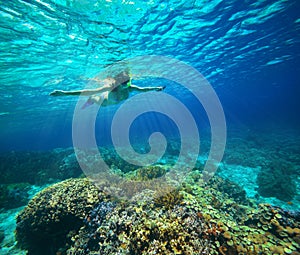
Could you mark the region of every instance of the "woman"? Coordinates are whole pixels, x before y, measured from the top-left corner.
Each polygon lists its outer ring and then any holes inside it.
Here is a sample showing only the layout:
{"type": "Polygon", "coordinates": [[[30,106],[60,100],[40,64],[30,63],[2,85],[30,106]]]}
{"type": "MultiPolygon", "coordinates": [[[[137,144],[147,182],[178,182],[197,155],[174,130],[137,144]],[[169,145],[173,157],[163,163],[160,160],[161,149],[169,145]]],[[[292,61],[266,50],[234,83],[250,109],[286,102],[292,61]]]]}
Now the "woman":
{"type": "Polygon", "coordinates": [[[93,79],[96,83],[100,83],[102,85],[95,89],[88,89],[72,91],[55,90],[49,94],[52,96],[75,96],[73,95],[89,96],[89,98],[82,108],[86,108],[86,107],[95,103],[100,104],[103,106],[114,104],[116,104],[128,98],[131,92],[136,91],[141,92],[145,92],[154,90],[155,91],[159,91],[163,90],[166,86],[148,87],[139,87],[131,83],[131,79],[128,72],[122,72],[114,77],[109,77],[101,81],[97,79],[93,79]]]}

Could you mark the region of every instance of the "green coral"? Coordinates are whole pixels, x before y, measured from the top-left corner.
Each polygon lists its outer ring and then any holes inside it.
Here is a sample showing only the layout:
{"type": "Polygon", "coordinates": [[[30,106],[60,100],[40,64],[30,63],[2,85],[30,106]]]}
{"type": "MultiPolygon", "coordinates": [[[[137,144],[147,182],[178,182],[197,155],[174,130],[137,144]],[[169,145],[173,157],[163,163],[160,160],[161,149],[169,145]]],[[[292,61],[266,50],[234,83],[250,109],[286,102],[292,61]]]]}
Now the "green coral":
{"type": "Polygon", "coordinates": [[[164,176],[166,173],[166,169],[160,166],[149,166],[147,167],[143,167],[136,170],[136,179],[140,181],[145,181],[150,180],[164,176]]]}
{"type": "Polygon", "coordinates": [[[83,220],[89,212],[92,207],[100,201],[104,199],[104,195],[99,193],[98,189],[86,179],[70,179],[51,186],[37,194],[17,217],[16,238],[20,247],[28,250],[30,254],[52,254],[60,248],[64,246],[67,240],[67,234],[71,231],[77,231],[83,224],[83,220]]]}
{"type": "Polygon", "coordinates": [[[183,196],[179,189],[175,189],[169,186],[166,186],[162,189],[164,190],[157,190],[155,193],[154,200],[154,204],[159,207],[163,207],[167,209],[170,209],[177,205],[183,200],[183,196]]]}
{"type": "Polygon", "coordinates": [[[219,191],[223,194],[225,193],[226,194],[237,202],[241,204],[248,204],[249,202],[250,201],[246,198],[246,194],[245,190],[235,183],[229,180],[225,180],[219,177],[215,176],[212,178],[211,178],[208,185],[211,187],[212,187],[219,191]]]}

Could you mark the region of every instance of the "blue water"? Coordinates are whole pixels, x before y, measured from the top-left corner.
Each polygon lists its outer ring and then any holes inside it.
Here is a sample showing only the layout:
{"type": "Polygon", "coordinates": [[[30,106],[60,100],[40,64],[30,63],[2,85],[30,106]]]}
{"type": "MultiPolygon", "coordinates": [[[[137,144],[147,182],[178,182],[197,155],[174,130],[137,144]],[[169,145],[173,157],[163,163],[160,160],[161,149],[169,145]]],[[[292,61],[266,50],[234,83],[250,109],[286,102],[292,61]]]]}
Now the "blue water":
{"type": "MultiPolygon", "coordinates": [[[[121,61],[127,62],[138,57],[156,56],[172,58],[181,61],[203,75],[216,93],[223,108],[226,121],[226,146],[223,160],[217,172],[221,177],[239,184],[246,191],[246,196],[258,203],[269,203],[295,213],[300,210],[300,30],[300,0],[261,0],[257,1],[223,0],[174,0],[170,1],[154,0],[0,0],[0,173],[3,179],[0,183],[1,192],[7,192],[0,195],[0,241],[1,245],[0,254],[11,254],[14,243],[15,216],[34,194],[45,186],[72,177],[77,177],[82,173],[74,155],[72,135],[78,97],[50,97],[52,90],[77,90],[96,87],[88,79],[95,77],[121,61]]],[[[197,166],[204,164],[211,145],[211,120],[205,108],[192,92],[180,83],[192,83],[195,77],[188,73],[182,74],[175,68],[170,71],[177,81],[164,79],[160,75],[148,77],[147,73],[153,67],[151,62],[145,65],[131,67],[133,74],[132,83],[139,86],[166,86],[163,92],[156,92],[158,97],[164,93],[180,101],[188,110],[195,122],[201,144],[197,166]]],[[[168,115],[150,110],[133,119],[129,134],[130,140],[136,152],[144,154],[150,151],[149,138],[154,132],[161,132],[168,143],[166,154],[159,163],[168,163],[178,156],[180,146],[175,142],[183,136],[177,122],[168,115]]],[[[99,147],[112,145],[111,128],[115,114],[123,107],[121,103],[99,109],[95,123],[95,134],[95,138],[99,147]]],[[[156,104],[178,115],[183,114],[172,105],[160,101],[156,104]]],[[[132,111],[152,103],[145,100],[132,106],[132,111]]],[[[115,162],[108,149],[106,156],[111,167],[123,161],[115,162]]],[[[191,122],[180,116],[188,131],[193,128],[191,122]]],[[[96,110],[95,105],[80,112],[84,115],[96,110]]],[[[210,103],[210,96],[202,98],[210,103]]],[[[122,172],[132,171],[129,167],[122,172]]],[[[191,138],[198,141],[198,135],[191,138]]]]}
{"type": "MultiPolygon", "coordinates": [[[[249,128],[274,126],[280,128],[299,128],[299,81],[300,61],[299,32],[300,28],[299,1],[258,1],[254,3],[247,1],[172,1],[168,2],[162,1],[70,1],[49,0],[45,1],[1,1],[0,18],[1,49],[0,54],[1,95],[0,104],[1,150],[22,149],[43,149],[72,146],[71,128],[72,116],[78,98],[53,98],[48,95],[53,89],[82,89],[86,84],[79,79],[83,77],[92,77],[109,65],[125,59],[143,55],[160,55],[176,58],[192,66],[204,75],[215,90],[223,106],[228,126],[249,128]]],[[[168,86],[165,93],[181,93],[180,88],[168,86]]],[[[193,102],[189,102],[188,109],[193,109],[193,102]]],[[[136,84],[144,85],[142,80],[136,84]]]]}

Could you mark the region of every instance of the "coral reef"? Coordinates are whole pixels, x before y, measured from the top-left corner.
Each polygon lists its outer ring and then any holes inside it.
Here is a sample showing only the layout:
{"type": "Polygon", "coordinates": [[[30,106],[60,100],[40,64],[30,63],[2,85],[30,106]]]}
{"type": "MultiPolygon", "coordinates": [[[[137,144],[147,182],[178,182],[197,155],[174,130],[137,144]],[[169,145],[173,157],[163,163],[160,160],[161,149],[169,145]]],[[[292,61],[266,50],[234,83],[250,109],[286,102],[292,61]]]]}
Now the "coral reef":
{"type": "Polygon", "coordinates": [[[107,214],[111,212],[115,208],[116,204],[115,203],[102,201],[97,205],[94,208],[90,213],[85,219],[84,221],[87,226],[92,229],[95,230],[99,227],[100,227],[102,223],[105,219],[107,214]]]}
{"type": "Polygon", "coordinates": [[[296,193],[296,185],[291,176],[292,170],[292,165],[287,162],[277,160],[273,160],[266,168],[262,168],[260,172],[257,177],[258,189],[259,195],[266,197],[276,197],[281,200],[286,201],[291,201],[296,193]]]}
{"type": "Polygon", "coordinates": [[[31,186],[27,183],[18,183],[16,184],[0,184],[0,210],[1,208],[8,209],[15,208],[26,205],[29,201],[28,192],[31,186]]]}
{"type": "Polygon", "coordinates": [[[165,175],[166,173],[166,169],[160,166],[156,165],[153,166],[143,167],[136,170],[136,179],[140,181],[145,181],[161,177],[165,175]]]}
{"type": "Polygon", "coordinates": [[[179,189],[174,189],[174,188],[169,186],[165,186],[163,190],[159,189],[156,191],[153,200],[155,205],[161,207],[168,209],[168,210],[177,205],[183,200],[183,196],[179,189]]]}
{"type": "MultiPolygon", "coordinates": [[[[115,183],[99,178],[97,188],[86,179],[72,179],[50,186],[35,196],[17,217],[16,238],[19,246],[32,255],[44,254],[49,255],[87,255],[110,254],[114,255],[161,254],[259,255],[280,254],[299,254],[300,246],[300,228],[299,196],[297,178],[300,172],[299,142],[285,140],[283,135],[279,140],[283,143],[279,146],[274,146],[274,137],[263,141],[264,149],[258,148],[262,142],[261,137],[249,136],[249,140],[237,139],[229,145],[225,159],[225,163],[220,165],[219,172],[224,179],[215,176],[207,183],[203,183],[202,172],[204,162],[200,156],[194,169],[186,175],[183,183],[172,177],[185,174],[185,169],[170,171],[177,156],[178,145],[174,140],[170,145],[166,156],[155,166],[140,167],[128,164],[123,160],[109,147],[100,148],[101,154],[111,170],[112,174],[121,177],[115,183]],[[280,208],[264,203],[279,201],[280,208]],[[131,200],[124,200],[122,194],[126,194],[131,200]],[[117,194],[117,199],[106,194],[117,194]],[[103,190],[117,192],[104,194],[103,190]],[[265,202],[258,205],[254,199],[265,202]]],[[[73,151],[69,149],[47,152],[13,152],[0,155],[1,165],[0,205],[3,212],[8,208],[24,205],[32,191],[28,191],[28,185],[50,183],[73,176],[79,176],[81,172],[73,151]]],[[[15,240],[7,238],[7,225],[12,225],[10,233],[14,230],[13,220],[7,220],[6,225],[1,225],[0,236],[3,247],[13,247],[15,240]]]]}
{"type": "Polygon", "coordinates": [[[209,184],[209,186],[210,186],[214,188],[223,193],[225,193],[235,200],[237,202],[241,204],[248,204],[250,200],[246,199],[246,194],[245,190],[235,183],[229,180],[225,180],[216,176],[210,179],[209,184]]]}
{"type": "Polygon", "coordinates": [[[57,149],[52,151],[40,152],[8,152],[0,154],[0,166],[1,182],[2,184],[21,183],[27,183],[37,185],[52,183],[73,177],[79,177],[82,173],[82,172],[77,162],[73,149],[57,149]]]}
{"type": "Polygon", "coordinates": [[[70,179],[51,186],[38,193],[18,216],[17,219],[16,238],[20,247],[28,250],[30,254],[53,254],[61,248],[63,249],[68,239],[67,235],[71,231],[77,231],[83,224],[83,220],[92,208],[101,201],[105,199],[104,194],[99,192],[97,188],[86,179],[70,179]]]}
{"type": "Polygon", "coordinates": [[[288,206],[287,202],[293,203],[299,210],[299,182],[298,177],[300,173],[300,158],[299,150],[300,138],[298,133],[291,130],[278,129],[274,131],[273,126],[272,130],[261,130],[259,131],[255,129],[246,131],[232,130],[226,145],[226,150],[223,160],[223,164],[219,167],[218,172],[223,178],[229,179],[240,184],[246,190],[248,198],[249,196],[261,203],[270,203],[285,208],[291,208],[294,206],[288,206]]]}
{"type": "MultiPolygon", "coordinates": [[[[128,254],[134,255],[169,254],[208,254],[212,255],[261,254],[296,254],[300,247],[300,237],[299,212],[286,211],[266,204],[257,205],[247,198],[239,186],[215,176],[208,184],[203,182],[201,170],[194,170],[186,177],[186,182],[176,188],[164,186],[167,190],[145,188],[138,191],[130,201],[115,199],[104,194],[85,179],[72,179],[47,188],[35,197],[18,217],[17,234],[17,239],[21,247],[28,249],[31,254],[50,254],[84,255],[107,254],[111,255],[128,254]],[[50,247],[45,251],[45,247],[50,247]]],[[[151,183],[150,180],[143,183],[151,183]]]]}
{"type": "MultiPolygon", "coordinates": [[[[173,208],[165,212],[159,207],[154,206],[154,204],[148,204],[154,194],[150,192],[145,192],[135,200],[139,202],[123,203],[117,205],[114,210],[110,211],[105,218],[99,221],[99,228],[92,230],[86,226],[81,228],[78,235],[73,238],[74,245],[67,251],[67,255],[76,254],[131,254],[133,255],[144,254],[209,254],[210,246],[210,239],[201,239],[201,235],[205,228],[205,224],[203,220],[197,216],[197,213],[190,208],[184,206],[174,205],[173,208]],[[148,197],[148,199],[140,200],[141,197],[148,197]]],[[[93,219],[92,214],[88,218],[93,219]]]]}

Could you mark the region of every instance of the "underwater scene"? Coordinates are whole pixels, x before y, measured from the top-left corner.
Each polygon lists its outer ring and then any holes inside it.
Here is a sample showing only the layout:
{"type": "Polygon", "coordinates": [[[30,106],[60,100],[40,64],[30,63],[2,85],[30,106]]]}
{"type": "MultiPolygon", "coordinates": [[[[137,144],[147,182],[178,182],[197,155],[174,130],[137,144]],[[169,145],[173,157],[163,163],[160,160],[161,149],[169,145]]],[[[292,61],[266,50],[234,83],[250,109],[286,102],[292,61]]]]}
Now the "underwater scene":
{"type": "Polygon", "coordinates": [[[0,255],[158,255],[174,254],[197,255],[243,255],[300,254],[300,0],[170,0],[0,0],[0,198],[0,255]]]}

